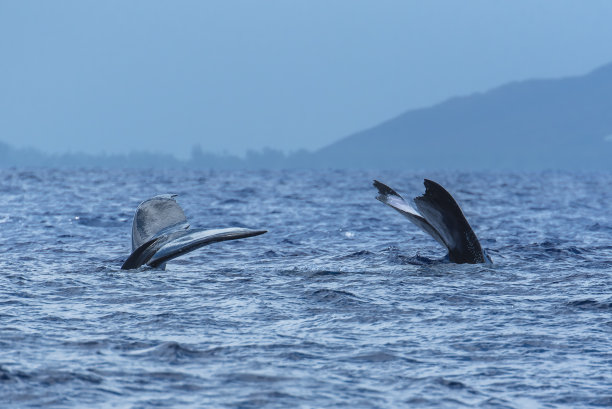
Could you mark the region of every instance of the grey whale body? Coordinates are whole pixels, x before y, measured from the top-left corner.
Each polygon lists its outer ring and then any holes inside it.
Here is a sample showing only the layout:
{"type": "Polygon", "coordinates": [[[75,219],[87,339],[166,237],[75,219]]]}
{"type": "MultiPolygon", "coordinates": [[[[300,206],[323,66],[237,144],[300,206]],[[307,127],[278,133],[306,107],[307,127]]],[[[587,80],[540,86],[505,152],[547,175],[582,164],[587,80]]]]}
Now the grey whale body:
{"type": "Polygon", "coordinates": [[[132,252],[121,268],[126,269],[134,269],[144,265],[152,267],[163,266],[168,261],[206,245],[217,242],[237,239],[260,235],[267,232],[263,230],[254,230],[243,228],[229,228],[208,230],[200,229],[191,229],[184,212],[175,199],[176,195],[167,194],[153,197],[141,203],[137,208],[134,216],[132,228],[132,252]]]}
{"type": "Polygon", "coordinates": [[[376,198],[394,209],[407,218],[421,229],[432,237],[448,250],[449,261],[455,263],[492,263],[491,259],[482,248],[478,239],[465,217],[461,209],[450,193],[437,183],[425,178],[424,183],[426,190],[424,194],[414,199],[416,209],[406,201],[395,191],[386,185],[376,180],[373,183],[379,193],[376,198]]]}

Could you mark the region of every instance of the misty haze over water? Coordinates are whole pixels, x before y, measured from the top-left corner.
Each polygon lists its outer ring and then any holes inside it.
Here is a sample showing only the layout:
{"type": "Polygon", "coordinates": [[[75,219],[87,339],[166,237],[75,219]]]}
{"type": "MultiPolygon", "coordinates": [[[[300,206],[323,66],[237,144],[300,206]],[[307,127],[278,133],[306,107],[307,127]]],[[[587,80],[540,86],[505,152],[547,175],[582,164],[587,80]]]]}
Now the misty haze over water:
{"type": "Polygon", "coordinates": [[[245,157],[226,154],[221,155],[208,152],[199,145],[192,146],[190,159],[180,160],[169,154],[143,151],[109,155],[91,155],[74,153],[49,155],[34,149],[16,149],[0,141],[0,162],[1,166],[142,167],[181,167],[223,169],[342,168],[389,169],[531,170],[561,169],[572,170],[612,170],[612,116],[610,110],[612,99],[612,63],[582,76],[550,80],[535,80],[509,84],[484,93],[451,99],[428,108],[410,111],[373,127],[341,139],[321,149],[311,152],[304,150],[288,154],[269,148],[259,151],[248,151],[245,157]]]}

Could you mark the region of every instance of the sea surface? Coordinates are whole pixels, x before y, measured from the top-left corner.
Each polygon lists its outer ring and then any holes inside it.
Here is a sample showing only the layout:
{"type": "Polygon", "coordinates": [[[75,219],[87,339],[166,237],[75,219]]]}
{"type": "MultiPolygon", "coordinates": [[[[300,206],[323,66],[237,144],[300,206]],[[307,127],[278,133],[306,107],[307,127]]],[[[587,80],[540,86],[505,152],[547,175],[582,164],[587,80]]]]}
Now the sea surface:
{"type": "Polygon", "coordinates": [[[0,408],[140,408],[163,407],[210,408],[581,408],[612,407],[612,173],[495,173],[356,171],[259,171],[3,169],[0,177],[0,408]],[[133,211],[146,197],[175,192],[193,227],[216,228],[237,226],[269,230],[266,235],[210,245],[168,263],[166,269],[119,270],[129,253],[133,211]],[[422,193],[424,177],[438,181],[454,195],[495,264],[491,265],[455,265],[444,261],[445,250],[400,215],[374,199],[373,178],[385,182],[409,199],[422,193]]]}

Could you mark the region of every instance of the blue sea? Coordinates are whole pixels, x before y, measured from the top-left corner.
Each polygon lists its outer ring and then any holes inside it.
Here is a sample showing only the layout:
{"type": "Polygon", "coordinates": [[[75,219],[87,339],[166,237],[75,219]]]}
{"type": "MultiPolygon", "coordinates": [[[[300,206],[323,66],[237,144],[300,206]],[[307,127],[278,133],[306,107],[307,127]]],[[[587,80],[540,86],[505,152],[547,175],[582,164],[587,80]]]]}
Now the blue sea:
{"type": "Polygon", "coordinates": [[[352,171],[264,171],[3,169],[0,178],[0,408],[140,408],[163,407],[206,408],[581,408],[612,407],[612,173],[495,173],[352,171]],[[161,193],[175,193],[193,228],[245,227],[269,230],[265,235],[207,246],[168,263],[166,269],[119,270],[129,253],[133,211],[142,200],[161,193]],[[444,262],[445,250],[406,219],[376,200],[372,179],[381,180],[409,199],[424,192],[424,177],[440,182],[453,194],[495,264],[491,265],[456,265],[444,262]]]}

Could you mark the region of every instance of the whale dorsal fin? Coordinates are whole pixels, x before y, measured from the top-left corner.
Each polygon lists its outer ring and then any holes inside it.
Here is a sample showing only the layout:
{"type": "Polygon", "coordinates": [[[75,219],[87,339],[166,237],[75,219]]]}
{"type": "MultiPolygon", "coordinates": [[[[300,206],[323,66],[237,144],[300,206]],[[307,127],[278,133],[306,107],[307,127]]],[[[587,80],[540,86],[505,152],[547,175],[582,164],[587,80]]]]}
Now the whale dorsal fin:
{"type": "Polygon", "coordinates": [[[132,252],[145,243],[150,241],[161,234],[176,230],[187,229],[189,225],[183,210],[174,198],[178,195],[166,194],[153,197],[141,203],[136,210],[133,221],[132,232],[132,252]]]}

